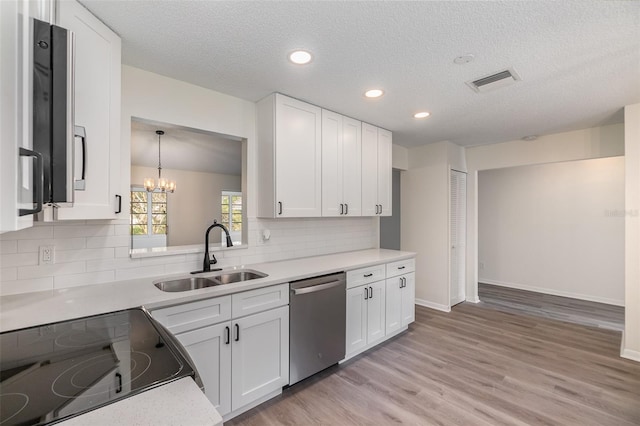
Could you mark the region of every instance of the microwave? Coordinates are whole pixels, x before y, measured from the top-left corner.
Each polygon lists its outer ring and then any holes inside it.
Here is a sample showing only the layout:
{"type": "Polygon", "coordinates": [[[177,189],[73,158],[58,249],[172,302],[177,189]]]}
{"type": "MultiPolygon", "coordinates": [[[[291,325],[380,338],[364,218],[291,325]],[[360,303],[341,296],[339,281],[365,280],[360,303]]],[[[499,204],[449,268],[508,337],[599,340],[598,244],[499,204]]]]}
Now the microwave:
{"type": "Polygon", "coordinates": [[[32,113],[32,126],[33,150],[20,149],[20,156],[34,157],[33,180],[34,184],[33,199],[33,209],[20,209],[19,215],[35,214],[41,211],[44,204],[58,207],[73,206],[75,190],[84,190],[85,175],[86,142],[85,129],[74,124],[74,96],[75,40],[74,33],[63,28],[32,18],[32,76],[33,82],[32,113]],[[80,176],[74,176],[74,148],[77,137],[82,143],[82,171],[80,176]]]}

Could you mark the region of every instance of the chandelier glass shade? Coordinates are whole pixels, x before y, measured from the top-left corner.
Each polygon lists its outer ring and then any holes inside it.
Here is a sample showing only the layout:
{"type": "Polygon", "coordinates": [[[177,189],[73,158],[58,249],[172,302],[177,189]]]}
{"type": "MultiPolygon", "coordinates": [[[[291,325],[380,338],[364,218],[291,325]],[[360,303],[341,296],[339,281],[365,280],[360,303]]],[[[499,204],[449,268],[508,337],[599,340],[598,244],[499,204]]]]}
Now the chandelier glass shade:
{"type": "Polygon", "coordinates": [[[157,189],[162,192],[166,192],[173,193],[176,188],[176,182],[162,177],[161,172],[162,171],[161,164],[161,136],[164,135],[164,131],[160,130],[156,130],[156,134],[158,135],[158,179],[152,178],[145,178],[143,184],[147,192],[152,192],[157,189]]]}

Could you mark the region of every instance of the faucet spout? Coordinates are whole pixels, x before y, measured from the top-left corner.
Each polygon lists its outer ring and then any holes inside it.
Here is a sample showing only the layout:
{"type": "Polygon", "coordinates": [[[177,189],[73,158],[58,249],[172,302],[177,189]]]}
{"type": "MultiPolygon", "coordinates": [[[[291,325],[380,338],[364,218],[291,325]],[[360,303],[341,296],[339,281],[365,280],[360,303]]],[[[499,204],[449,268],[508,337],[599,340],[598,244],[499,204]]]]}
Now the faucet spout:
{"type": "Polygon", "coordinates": [[[205,251],[203,263],[203,272],[211,272],[211,264],[217,263],[217,259],[215,259],[215,255],[211,261],[209,255],[209,234],[212,229],[216,227],[220,228],[225,232],[226,238],[226,243],[227,247],[232,247],[233,245],[228,229],[224,225],[219,223],[214,218],[214,223],[208,227],[205,233],[205,251]]]}

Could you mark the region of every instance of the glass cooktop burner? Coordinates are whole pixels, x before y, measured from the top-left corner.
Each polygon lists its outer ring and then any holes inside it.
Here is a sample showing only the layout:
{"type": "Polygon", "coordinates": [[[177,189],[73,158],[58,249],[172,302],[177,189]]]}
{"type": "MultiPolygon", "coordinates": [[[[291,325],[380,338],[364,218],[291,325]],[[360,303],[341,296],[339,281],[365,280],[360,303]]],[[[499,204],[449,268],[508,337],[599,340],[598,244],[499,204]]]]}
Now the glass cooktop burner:
{"type": "Polygon", "coordinates": [[[166,339],[166,332],[160,331],[141,308],[117,312],[8,332],[0,334],[0,425],[39,425],[59,421],[77,415],[169,381],[186,376],[194,376],[194,371],[170,339],[166,339]]]}

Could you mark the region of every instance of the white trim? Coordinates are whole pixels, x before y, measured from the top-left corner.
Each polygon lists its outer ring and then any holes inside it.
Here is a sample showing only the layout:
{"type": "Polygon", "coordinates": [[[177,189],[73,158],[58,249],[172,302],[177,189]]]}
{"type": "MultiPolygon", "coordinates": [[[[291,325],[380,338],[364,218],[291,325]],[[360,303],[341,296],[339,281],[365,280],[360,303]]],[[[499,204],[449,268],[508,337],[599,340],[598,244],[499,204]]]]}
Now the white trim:
{"type": "Polygon", "coordinates": [[[555,289],[546,288],[520,284],[503,282],[489,279],[479,278],[477,282],[499,286],[512,288],[541,293],[558,296],[566,297],[588,301],[596,302],[618,306],[625,306],[624,300],[618,300],[576,293],[555,290],[555,289]]]}
{"type": "Polygon", "coordinates": [[[477,298],[470,299],[472,298],[468,298],[464,301],[467,302],[477,304],[481,302],[481,300],[480,299],[476,297],[477,298]]]}
{"type": "Polygon", "coordinates": [[[623,358],[635,361],[640,362],[640,352],[626,348],[625,347],[625,333],[623,330],[622,334],[621,345],[620,356],[623,358]]]}
{"type": "Polygon", "coordinates": [[[236,410],[226,414],[226,415],[222,416],[224,422],[228,421],[233,418],[275,397],[282,394],[282,387],[246,405],[241,407],[236,410]]]}
{"type": "Polygon", "coordinates": [[[450,306],[436,303],[421,299],[416,298],[415,300],[415,304],[421,306],[441,311],[446,312],[450,312],[451,310],[450,306]]]}

